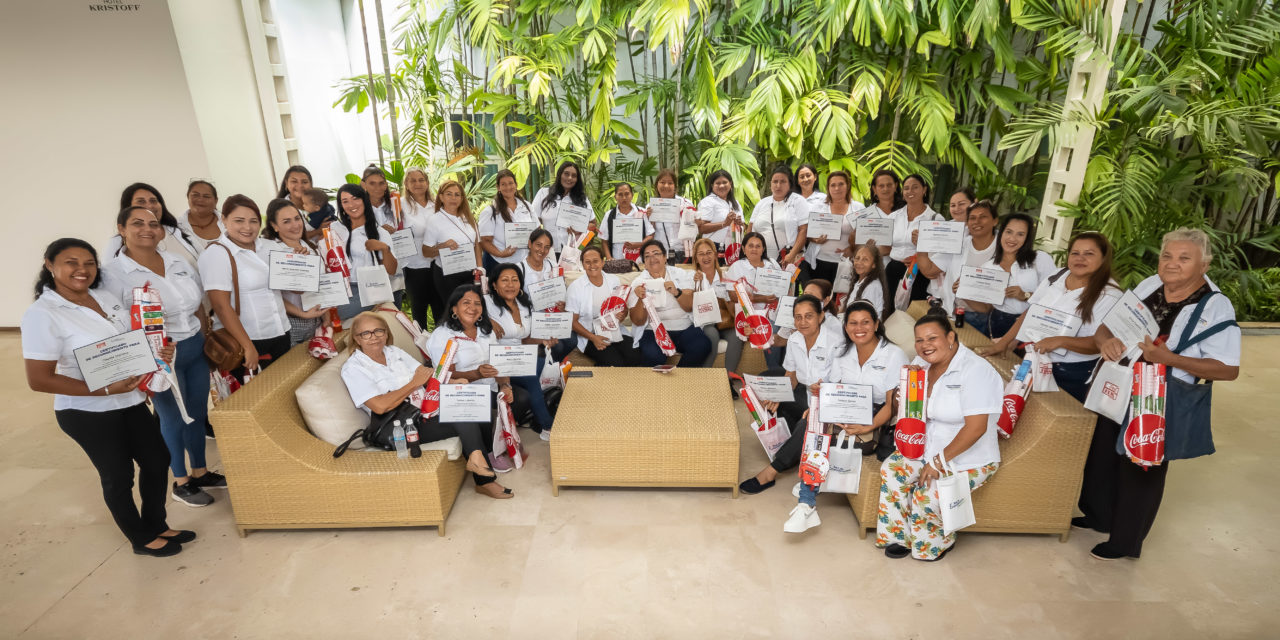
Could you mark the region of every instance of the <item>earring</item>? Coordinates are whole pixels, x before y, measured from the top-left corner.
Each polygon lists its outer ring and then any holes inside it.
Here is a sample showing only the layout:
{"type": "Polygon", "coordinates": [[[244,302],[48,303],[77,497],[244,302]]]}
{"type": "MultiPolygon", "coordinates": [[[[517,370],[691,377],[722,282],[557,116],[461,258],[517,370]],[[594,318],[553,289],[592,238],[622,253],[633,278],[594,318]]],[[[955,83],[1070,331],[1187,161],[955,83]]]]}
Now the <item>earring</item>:
{"type": "Polygon", "coordinates": [[[451,318],[454,319],[458,319],[456,312],[452,312],[451,314],[451,318]]]}

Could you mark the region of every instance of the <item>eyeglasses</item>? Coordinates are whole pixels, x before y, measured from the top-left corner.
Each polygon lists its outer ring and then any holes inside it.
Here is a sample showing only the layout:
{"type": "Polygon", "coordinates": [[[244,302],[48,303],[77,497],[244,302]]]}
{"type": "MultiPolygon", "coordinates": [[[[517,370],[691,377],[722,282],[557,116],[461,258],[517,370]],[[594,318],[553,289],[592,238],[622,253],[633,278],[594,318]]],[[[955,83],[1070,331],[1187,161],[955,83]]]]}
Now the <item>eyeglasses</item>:
{"type": "Polygon", "coordinates": [[[387,333],[386,329],[380,328],[361,332],[355,335],[362,340],[368,340],[375,337],[384,337],[387,333]]]}

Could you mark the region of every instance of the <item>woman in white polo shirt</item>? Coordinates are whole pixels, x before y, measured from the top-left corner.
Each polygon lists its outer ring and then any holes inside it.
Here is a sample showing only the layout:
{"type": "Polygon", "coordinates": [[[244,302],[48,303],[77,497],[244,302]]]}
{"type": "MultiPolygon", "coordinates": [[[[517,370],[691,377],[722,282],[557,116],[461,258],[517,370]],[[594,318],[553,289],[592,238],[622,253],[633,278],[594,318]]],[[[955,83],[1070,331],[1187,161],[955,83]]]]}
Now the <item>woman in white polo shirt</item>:
{"type": "MultiPolygon", "coordinates": [[[[827,194],[815,193],[816,196],[822,196],[821,201],[811,197],[806,199],[812,211],[822,211],[838,216],[840,220],[840,236],[833,238],[810,237],[808,246],[805,251],[805,257],[811,272],[811,277],[823,279],[834,282],[841,258],[852,256],[851,235],[854,231],[853,224],[861,211],[866,207],[860,202],[853,200],[850,192],[851,180],[845,171],[832,171],[827,178],[827,194]]],[[[811,166],[803,164],[802,169],[811,166]]]]}
{"type": "MultiPolygon", "coordinates": [[[[98,289],[100,281],[96,252],[90,244],[80,239],[62,238],[48,245],[35,289],[36,299],[21,320],[22,349],[28,385],[33,391],[54,394],[54,411],[59,427],[83,449],[98,472],[106,505],[136,554],[161,557],[179,554],[182,543],[196,539],[194,532],[171,530],[166,522],[166,491],[169,455],[155,417],[145,408],[146,395],[137,388],[142,378],[132,377],[95,390],[87,387],[73,351],[79,348],[130,330],[129,308],[113,295],[98,289]],[[141,508],[134,502],[133,491],[136,462],[141,508]]],[[[170,345],[159,354],[171,362],[174,350],[170,345]]]]}
{"type": "MultiPolygon", "coordinates": [[[[601,320],[603,305],[614,293],[620,282],[617,276],[603,272],[604,254],[600,247],[592,245],[583,250],[581,260],[584,274],[568,286],[566,309],[573,314],[573,331],[576,336],[574,344],[595,366],[606,367],[634,366],[638,358],[630,337],[620,328],[610,330],[605,328],[601,320]]],[[[621,323],[625,309],[617,313],[617,323],[621,323]]]]}
{"type": "MultiPolygon", "coordinates": [[[[475,270],[481,268],[481,251],[479,243],[479,230],[462,185],[453,179],[441,184],[437,192],[436,214],[431,219],[422,242],[422,254],[433,262],[432,269],[435,286],[441,298],[447,300],[458,287],[475,283],[475,270]],[[471,253],[465,270],[447,274],[443,270],[443,260],[439,257],[443,250],[469,249],[471,253]]],[[[437,326],[445,319],[437,315],[437,326]]],[[[443,308],[442,313],[447,316],[448,308],[443,308]]]]}
{"type": "MultiPolygon", "coordinates": [[[[902,195],[906,204],[891,215],[894,220],[894,241],[889,255],[890,261],[886,266],[886,283],[892,296],[896,296],[900,282],[909,275],[910,267],[906,264],[915,257],[919,227],[923,221],[940,221],[944,218],[929,206],[931,190],[923,177],[917,174],[912,174],[904,178],[902,184],[902,195]]],[[[918,273],[912,284],[911,300],[924,299],[927,295],[929,280],[918,273]]]]}
{"type": "Polygon", "coordinates": [[[337,307],[340,318],[344,321],[353,317],[362,311],[372,309],[374,305],[362,304],[359,289],[358,268],[382,264],[389,277],[394,276],[399,268],[399,263],[392,253],[388,244],[390,234],[378,224],[367,193],[360,185],[344,184],[338,190],[337,197],[339,213],[339,223],[330,225],[338,243],[344,247],[351,271],[350,283],[352,288],[352,297],[348,303],[337,307]]]}
{"type": "Polygon", "coordinates": [[[795,192],[806,200],[811,205],[826,203],[829,199],[826,193],[818,190],[819,182],[818,170],[813,164],[805,163],[799,166],[795,172],[796,182],[795,192]]]}
{"type": "Polygon", "coordinates": [[[177,217],[178,228],[183,231],[197,253],[202,253],[208,244],[217,239],[225,232],[217,207],[217,190],[210,181],[195,179],[189,183],[187,191],[188,209],[177,217]]]}
{"type": "Polygon", "coordinates": [[[927,399],[924,456],[918,460],[906,458],[897,450],[882,463],[876,546],[884,549],[887,557],[899,559],[909,555],[918,560],[939,560],[955,544],[956,534],[943,535],[941,516],[932,506],[938,504],[937,480],[944,465],[966,475],[972,491],[981,486],[997,471],[1000,460],[995,424],[989,417],[1000,412],[1004,383],[993,366],[961,343],[945,314],[929,312],[915,323],[915,345],[918,356],[910,365],[927,371],[927,399]]]}
{"type": "MultiPolygon", "coordinates": [[[[655,198],[673,199],[678,201],[679,215],[681,219],[691,219],[696,220],[697,213],[688,199],[677,194],[677,177],[674,169],[664,168],[658,171],[655,181],[655,198]]],[[[678,264],[684,261],[684,250],[682,244],[679,240],[680,222],[650,222],[654,228],[653,238],[660,241],[669,249],[670,253],[668,261],[672,264],[678,264]]],[[[651,220],[653,213],[653,207],[651,201],[645,208],[647,217],[651,220]]],[[[731,184],[731,180],[725,184],[731,184]]]]}
{"type": "Polygon", "coordinates": [[[769,180],[771,195],[758,201],[753,209],[747,231],[760,233],[765,240],[767,249],[766,256],[777,258],[780,264],[797,264],[803,255],[807,237],[809,202],[794,192],[791,170],[784,165],[778,165],[772,170],[769,180]]]}
{"type": "Polygon", "coordinates": [[[973,309],[962,299],[955,297],[963,267],[979,267],[988,262],[998,246],[997,237],[998,222],[995,204],[985,199],[973,203],[965,214],[966,234],[959,254],[919,254],[918,264],[922,275],[933,280],[937,285],[933,290],[942,298],[944,310],[951,314],[964,309],[964,321],[980,333],[987,335],[990,313],[980,313],[973,309]]]}
{"type": "Polygon", "coordinates": [[[281,292],[269,288],[269,251],[274,242],[260,238],[261,216],[258,206],[247,196],[237,194],[226,198],[222,208],[223,221],[227,231],[222,238],[209,244],[198,262],[202,284],[210,300],[214,315],[213,328],[225,327],[237,340],[244,350],[244,363],[231,373],[243,382],[249,370],[268,367],[290,349],[289,326],[281,292]]]}
{"type": "MultiPolygon", "coordinates": [[[[434,196],[431,190],[429,178],[423,168],[411,167],[405,170],[402,215],[403,228],[411,231],[415,246],[420,247],[429,223],[435,212],[434,196]]],[[[406,290],[410,304],[411,316],[422,328],[426,329],[428,310],[431,306],[431,300],[439,294],[435,290],[430,268],[431,262],[419,250],[415,253],[398,261],[404,275],[406,290]]],[[[442,301],[435,306],[442,306],[442,301]]]]}
{"type": "Polygon", "coordinates": [[[565,161],[559,166],[553,186],[541,188],[534,197],[532,204],[532,211],[552,235],[554,251],[561,251],[568,241],[570,232],[576,237],[592,229],[595,221],[595,213],[591,203],[585,194],[584,180],[578,165],[570,161],[565,161]],[[566,205],[570,205],[585,208],[589,214],[585,229],[574,226],[563,226],[559,224],[559,208],[566,205]]]}
{"type": "Polygon", "coordinates": [[[667,250],[659,241],[651,240],[641,245],[641,255],[646,270],[634,279],[627,303],[636,333],[635,345],[639,353],[639,361],[642,366],[655,366],[665,364],[667,360],[657,343],[654,331],[647,325],[649,314],[644,301],[652,295],[651,303],[681,357],[681,363],[686,367],[703,367],[713,345],[701,329],[692,324],[693,275],[691,271],[667,266],[667,250]]]}
{"type": "Polygon", "coordinates": [[[141,207],[128,207],[118,216],[118,229],[124,243],[121,253],[102,268],[102,288],[128,309],[133,303],[135,289],[148,286],[160,296],[166,337],[174,343],[177,355],[172,366],[190,423],[183,419],[172,388],[154,395],[153,402],[163,436],[170,453],[170,465],[175,481],[172,488],[174,497],[188,506],[203,507],[214,501],[203,488],[226,488],[226,481],[223,475],[207,470],[205,454],[210,377],[208,364],[203,354],[204,332],[210,322],[202,306],[203,290],[196,270],[175,254],[159,251],[157,247],[164,234],[163,226],[151,212],[141,207]],[[189,457],[192,472],[186,468],[189,457]]]}
{"type": "Polygon", "coordinates": [[[493,328],[496,344],[509,346],[526,345],[539,345],[535,375],[510,377],[513,389],[518,391],[515,403],[528,406],[532,413],[532,427],[544,441],[548,439],[554,421],[541,386],[540,376],[545,365],[547,351],[556,348],[557,340],[531,338],[532,312],[531,302],[524,290],[522,273],[515,264],[501,263],[488,271],[490,293],[485,299],[486,312],[493,328]]]}
{"type": "MultiPolygon", "coordinates": [[[[117,211],[130,206],[140,206],[149,210],[159,218],[166,231],[166,236],[159,246],[160,250],[175,254],[195,267],[200,253],[190,241],[185,232],[180,228],[178,219],[168,210],[163,197],[155,187],[145,183],[138,182],[129,185],[122,192],[117,211]]],[[[106,255],[107,260],[118,254],[122,245],[122,238],[117,234],[110,238],[106,255]]]]}
{"type": "MultiPolygon", "coordinates": [[[[725,279],[730,286],[739,281],[744,281],[749,287],[750,297],[754,310],[758,313],[766,313],[769,306],[777,302],[777,297],[773,295],[762,295],[755,292],[758,272],[764,269],[781,269],[777,262],[767,257],[764,237],[759,232],[749,232],[743,238],[740,258],[728,267],[725,279]]],[[[732,372],[737,370],[745,343],[735,336],[726,342],[725,364],[726,370],[732,372]]],[[[767,368],[775,368],[781,365],[783,353],[782,349],[771,346],[764,353],[767,368]]],[[[786,344],[779,338],[775,338],[775,345],[786,344]]],[[[736,295],[730,294],[730,300],[737,303],[736,295]]],[[[774,330],[776,337],[776,324],[774,330]]]]}
{"type": "Polygon", "coordinates": [[[514,173],[507,169],[502,169],[496,174],[497,192],[493,202],[480,213],[479,224],[480,243],[485,253],[484,262],[486,269],[491,269],[498,263],[517,263],[527,255],[528,250],[524,243],[508,243],[506,225],[513,223],[532,223],[536,226],[540,224],[529,204],[520,195],[514,173]]]}
{"type": "MultiPolygon", "coordinates": [[[[893,213],[907,204],[902,195],[900,180],[894,171],[887,169],[879,169],[873,175],[871,185],[871,197],[868,206],[857,214],[857,218],[869,217],[880,220],[887,220],[891,218],[893,213]]],[[[889,255],[892,248],[892,242],[875,246],[880,255],[883,266],[887,267],[890,260],[889,255]]],[[[867,240],[860,243],[867,244],[867,240]]],[[[855,229],[855,242],[857,241],[855,229]]]]}
{"type": "MultiPolygon", "coordinates": [[[[729,242],[729,227],[735,222],[743,226],[743,211],[735,196],[735,186],[732,178],[727,171],[717,170],[710,175],[707,180],[708,195],[699,202],[696,210],[698,233],[712,240],[721,253],[729,242]]],[[[671,241],[678,243],[678,225],[675,226],[677,234],[671,241]]]]}
{"type": "Polygon", "coordinates": [[[638,260],[640,245],[654,237],[655,230],[646,216],[646,212],[634,205],[632,201],[634,193],[631,184],[624,182],[615,185],[614,194],[616,206],[607,211],[599,226],[599,235],[602,240],[607,259],[628,259],[634,261],[638,260]],[[614,231],[615,222],[621,218],[640,219],[641,239],[637,242],[618,242],[613,240],[617,235],[614,231]]]}
{"type": "Polygon", "coordinates": [[[755,476],[740,483],[739,489],[746,494],[756,494],[774,486],[779,473],[796,467],[800,461],[805,430],[803,417],[809,406],[809,396],[817,390],[817,386],[828,374],[834,360],[835,351],[842,341],[840,335],[831,333],[827,326],[821,300],[810,295],[800,295],[793,306],[796,330],[788,339],[787,351],[781,368],[765,370],[764,376],[786,376],[792,384],[794,400],[782,403],[763,401],[764,407],[786,421],[791,431],[791,437],[775,454],[773,461],[755,476]]]}
{"type": "Polygon", "coordinates": [[[990,260],[983,264],[983,268],[999,268],[1010,273],[1003,302],[994,305],[971,300],[964,300],[968,307],[981,314],[988,314],[987,337],[997,338],[1006,334],[1020,315],[1029,308],[1029,299],[1043,281],[1059,270],[1047,253],[1034,249],[1036,226],[1034,220],[1026,214],[1014,213],[1004,217],[997,232],[997,243],[990,260]]]}

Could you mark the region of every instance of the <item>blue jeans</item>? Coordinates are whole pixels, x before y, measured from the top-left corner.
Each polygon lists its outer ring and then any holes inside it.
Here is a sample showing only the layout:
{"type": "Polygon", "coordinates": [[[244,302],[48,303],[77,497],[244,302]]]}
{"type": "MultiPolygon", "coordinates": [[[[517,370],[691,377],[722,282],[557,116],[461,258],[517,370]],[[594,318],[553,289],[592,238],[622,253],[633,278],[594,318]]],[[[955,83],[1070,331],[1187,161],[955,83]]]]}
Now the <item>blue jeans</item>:
{"type": "MultiPolygon", "coordinates": [[[[679,331],[668,331],[678,353],[682,355],[680,362],[691,367],[702,367],[713,346],[700,327],[691,326],[679,331]]],[[[666,363],[667,357],[656,343],[656,339],[652,330],[645,330],[638,346],[641,364],[652,367],[666,363]]]]}
{"type": "Polygon", "coordinates": [[[1000,311],[996,309],[992,309],[988,320],[987,335],[993,340],[998,340],[1010,331],[1020,315],[1018,314],[1011,314],[1000,311]]]}
{"type": "Polygon", "coordinates": [[[528,392],[530,407],[533,414],[535,430],[539,432],[552,429],[553,419],[547,406],[540,382],[540,376],[545,366],[545,350],[540,347],[537,362],[537,375],[516,377],[511,377],[510,381],[513,386],[521,388],[528,392]]]}
{"type": "Polygon", "coordinates": [[[818,493],[818,487],[807,484],[802,482],[800,487],[799,504],[804,504],[816,508],[816,497],[818,493]]]}
{"type": "Polygon", "coordinates": [[[982,335],[988,335],[989,313],[982,313],[971,310],[966,310],[964,316],[966,324],[982,335]]]}
{"type": "Polygon", "coordinates": [[[210,376],[209,367],[203,353],[205,339],[203,333],[197,333],[176,343],[176,353],[173,367],[185,407],[192,422],[188,424],[183,421],[171,389],[154,395],[153,402],[159,420],[161,432],[170,454],[170,468],[175,478],[189,476],[185,461],[188,457],[192,468],[206,468],[205,450],[206,446],[205,434],[208,412],[207,406],[210,389],[210,376]]]}

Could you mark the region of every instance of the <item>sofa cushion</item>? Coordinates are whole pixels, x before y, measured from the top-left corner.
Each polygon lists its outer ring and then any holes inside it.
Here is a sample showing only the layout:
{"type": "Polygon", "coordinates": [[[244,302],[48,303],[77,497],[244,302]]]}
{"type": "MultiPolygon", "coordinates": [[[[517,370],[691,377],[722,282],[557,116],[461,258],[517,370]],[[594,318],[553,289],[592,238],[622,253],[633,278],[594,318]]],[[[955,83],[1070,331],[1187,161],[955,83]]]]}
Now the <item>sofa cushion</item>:
{"type": "Polygon", "coordinates": [[[895,311],[884,323],[886,337],[893,343],[903,350],[909,362],[917,356],[914,346],[914,330],[915,318],[905,311],[895,311]]]}

